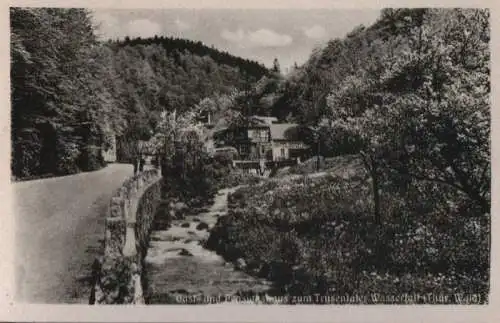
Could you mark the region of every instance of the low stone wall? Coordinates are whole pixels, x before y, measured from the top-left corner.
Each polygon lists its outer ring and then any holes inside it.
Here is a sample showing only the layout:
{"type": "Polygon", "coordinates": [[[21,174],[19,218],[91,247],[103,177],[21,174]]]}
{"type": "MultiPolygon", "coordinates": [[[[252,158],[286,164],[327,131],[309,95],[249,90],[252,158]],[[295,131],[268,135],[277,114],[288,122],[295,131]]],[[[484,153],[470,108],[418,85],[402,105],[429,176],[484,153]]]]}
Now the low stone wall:
{"type": "Polygon", "coordinates": [[[142,280],[143,263],[147,250],[150,230],[156,209],[161,200],[161,175],[158,169],[151,169],[140,173],[126,181],[117,191],[111,199],[106,220],[105,247],[103,256],[95,261],[92,268],[94,281],[89,303],[94,304],[144,304],[142,280]]]}

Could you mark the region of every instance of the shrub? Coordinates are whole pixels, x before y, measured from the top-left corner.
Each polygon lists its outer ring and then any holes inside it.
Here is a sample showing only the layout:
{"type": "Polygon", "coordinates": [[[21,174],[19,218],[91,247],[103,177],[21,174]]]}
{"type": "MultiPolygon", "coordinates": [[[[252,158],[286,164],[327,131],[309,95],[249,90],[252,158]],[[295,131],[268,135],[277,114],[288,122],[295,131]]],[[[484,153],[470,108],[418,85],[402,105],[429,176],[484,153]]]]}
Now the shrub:
{"type": "Polygon", "coordinates": [[[92,146],[84,146],[82,149],[77,162],[79,168],[83,171],[90,171],[97,170],[103,167],[105,164],[103,157],[101,153],[101,148],[96,146],[92,146]]]}

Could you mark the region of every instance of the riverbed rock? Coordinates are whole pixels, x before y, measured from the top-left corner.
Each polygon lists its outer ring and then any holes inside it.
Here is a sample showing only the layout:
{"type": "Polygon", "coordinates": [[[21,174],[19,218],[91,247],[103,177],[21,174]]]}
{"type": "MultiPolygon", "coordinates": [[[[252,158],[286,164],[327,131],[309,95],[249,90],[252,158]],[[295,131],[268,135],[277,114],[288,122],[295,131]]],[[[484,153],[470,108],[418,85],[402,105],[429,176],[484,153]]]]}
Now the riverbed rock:
{"type": "Polygon", "coordinates": [[[182,256],[191,256],[189,257],[193,256],[193,254],[187,250],[185,249],[181,249],[181,250],[178,254],[182,256]]]}
{"type": "Polygon", "coordinates": [[[186,228],[190,227],[190,223],[189,222],[185,222],[181,224],[181,227],[186,228]]]}
{"type": "Polygon", "coordinates": [[[175,203],[171,203],[171,207],[174,214],[175,219],[183,219],[185,215],[189,209],[187,205],[185,203],[181,202],[177,202],[175,203]]]}
{"type": "Polygon", "coordinates": [[[178,202],[174,204],[174,209],[177,211],[183,211],[187,209],[188,208],[186,204],[182,202],[178,202]]]}
{"type": "Polygon", "coordinates": [[[169,209],[168,213],[171,220],[172,219],[177,219],[176,214],[176,213],[173,209],[169,209]]]}
{"type": "Polygon", "coordinates": [[[207,230],[209,229],[209,225],[208,224],[204,222],[200,222],[196,227],[197,230],[207,230]]]}
{"type": "Polygon", "coordinates": [[[193,198],[189,201],[190,206],[194,208],[197,208],[201,206],[202,204],[202,202],[200,198],[195,198],[197,197],[193,198]]]}

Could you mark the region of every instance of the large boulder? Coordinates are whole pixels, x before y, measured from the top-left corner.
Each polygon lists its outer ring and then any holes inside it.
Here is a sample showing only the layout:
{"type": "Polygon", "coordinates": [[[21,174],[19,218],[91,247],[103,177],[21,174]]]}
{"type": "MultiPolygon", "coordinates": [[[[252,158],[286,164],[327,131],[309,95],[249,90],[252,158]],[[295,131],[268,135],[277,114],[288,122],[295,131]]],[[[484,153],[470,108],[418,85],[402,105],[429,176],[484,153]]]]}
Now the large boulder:
{"type": "Polygon", "coordinates": [[[208,224],[204,222],[200,222],[196,227],[197,230],[207,230],[209,229],[209,225],[208,224]]]}
{"type": "Polygon", "coordinates": [[[190,257],[194,255],[189,251],[186,249],[182,249],[178,254],[182,256],[188,256],[190,257]]]}
{"type": "Polygon", "coordinates": [[[185,203],[181,202],[178,202],[174,204],[174,210],[177,212],[181,212],[186,211],[186,210],[188,207],[185,203]]]}
{"type": "Polygon", "coordinates": [[[183,219],[188,209],[188,207],[185,203],[181,202],[177,202],[171,201],[169,204],[169,212],[172,219],[183,219]]]}

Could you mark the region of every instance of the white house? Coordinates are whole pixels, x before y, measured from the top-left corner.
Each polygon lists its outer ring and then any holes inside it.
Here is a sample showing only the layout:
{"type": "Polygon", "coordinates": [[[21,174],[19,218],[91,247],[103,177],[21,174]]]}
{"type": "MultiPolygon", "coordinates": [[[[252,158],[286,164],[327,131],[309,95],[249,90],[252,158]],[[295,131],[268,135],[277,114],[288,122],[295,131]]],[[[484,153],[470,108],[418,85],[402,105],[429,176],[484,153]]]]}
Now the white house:
{"type": "Polygon", "coordinates": [[[282,123],[278,124],[271,124],[270,129],[272,148],[272,157],[273,161],[294,159],[303,157],[305,153],[309,148],[300,138],[298,131],[298,124],[290,123],[282,123]]]}

